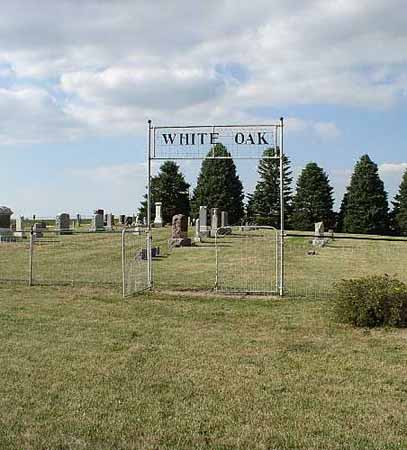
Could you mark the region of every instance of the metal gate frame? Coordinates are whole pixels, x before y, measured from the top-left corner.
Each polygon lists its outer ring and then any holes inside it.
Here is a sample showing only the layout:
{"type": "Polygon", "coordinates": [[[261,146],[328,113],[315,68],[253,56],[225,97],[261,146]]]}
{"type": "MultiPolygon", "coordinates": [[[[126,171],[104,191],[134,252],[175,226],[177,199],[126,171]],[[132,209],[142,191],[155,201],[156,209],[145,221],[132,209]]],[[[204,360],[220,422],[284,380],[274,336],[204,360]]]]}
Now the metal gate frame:
{"type": "Polygon", "coordinates": [[[240,125],[225,125],[217,126],[213,125],[193,126],[153,126],[151,120],[148,120],[148,141],[147,158],[148,162],[147,175],[147,218],[148,240],[147,248],[148,250],[148,285],[151,290],[154,284],[152,265],[152,257],[151,253],[152,241],[151,204],[151,166],[153,160],[199,160],[212,159],[259,160],[264,158],[251,156],[217,157],[213,155],[209,157],[197,156],[181,156],[177,155],[171,156],[167,155],[164,157],[156,154],[156,130],[203,129],[212,130],[213,132],[217,129],[249,129],[267,127],[274,129],[275,137],[274,148],[279,148],[279,155],[274,157],[269,157],[265,159],[279,159],[280,185],[280,231],[279,250],[281,261],[279,269],[279,295],[284,296],[284,196],[283,170],[284,148],[284,119],[281,117],[278,124],[258,125],[254,124],[240,125]]]}
{"type": "MultiPolygon", "coordinates": [[[[232,292],[251,294],[262,293],[277,294],[281,295],[281,268],[284,262],[281,252],[279,251],[281,247],[279,242],[285,238],[280,234],[279,230],[271,226],[255,226],[257,225],[250,226],[246,226],[236,227],[239,228],[243,228],[243,231],[267,230],[274,231],[275,239],[275,282],[276,290],[267,291],[267,290],[262,291],[242,290],[237,289],[232,292]]],[[[218,241],[226,235],[218,233],[222,230],[229,230],[232,232],[228,235],[233,235],[233,227],[229,226],[227,227],[220,227],[216,230],[215,237],[215,245],[216,261],[215,290],[219,292],[219,248],[218,241]]]]}
{"type": "MultiPolygon", "coordinates": [[[[128,275],[127,271],[128,267],[127,266],[126,243],[126,234],[133,234],[137,232],[144,234],[146,246],[147,260],[146,262],[147,266],[147,275],[146,286],[132,292],[134,294],[140,293],[151,288],[149,283],[151,276],[150,269],[151,271],[151,265],[149,261],[148,255],[151,254],[151,233],[149,233],[147,228],[143,226],[139,226],[137,230],[134,228],[124,228],[121,233],[121,253],[122,275],[122,297],[124,298],[129,296],[132,294],[128,294],[126,289],[127,285],[127,279],[128,275]]],[[[131,257],[135,258],[136,254],[131,257]]]]}

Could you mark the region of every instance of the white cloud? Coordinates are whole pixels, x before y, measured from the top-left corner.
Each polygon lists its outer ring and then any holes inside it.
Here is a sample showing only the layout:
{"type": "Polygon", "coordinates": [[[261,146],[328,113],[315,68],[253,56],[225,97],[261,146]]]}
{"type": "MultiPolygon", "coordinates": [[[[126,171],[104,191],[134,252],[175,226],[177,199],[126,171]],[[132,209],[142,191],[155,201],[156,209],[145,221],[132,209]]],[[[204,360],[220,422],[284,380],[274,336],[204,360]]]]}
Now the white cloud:
{"type": "Polygon", "coordinates": [[[403,162],[399,163],[383,163],[379,165],[379,170],[380,174],[385,175],[400,175],[404,173],[407,169],[407,162],[403,162]]]}
{"type": "Polygon", "coordinates": [[[14,89],[10,89],[0,88],[0,144],[7,145],[7,144],[44,142],[59,139],[69,140],[74,138],[83,133],[83,125],[64,113],[53,96],[43,89],[30,86],[14,89]]]}
{"type": "Polygon", "coordinates": [[[86,168],[68,170],[68,174],[75,177],[84,178],[93,182],[104,184],[109,184],[113,183],[117,185],[129,185],[129,179],[144,178],[147,182],[147,167],[146,163],[130,164],[122,164],[107,166],[101,166],[86,168]]]}
{"type": "MultiPolygon", "coordinates": [[[[292,0],[237,2],[229,0],[197,2],[183,0],[129,1],[114,2],[94,0],[83,2],[78,0],[42,1],[40,9],[35,0],[16,0],[3,5],[0,20],[0,72],[16,82],[9,96],[23,85],[48,94],[47,101],[37,99],[34,110],[41,104],[42,113],[37,115],[25,111],[17,125],[0,106],[0,121],[9,120],[9,126],[2,131],[2,142],[30,141],[52,136],[64,138],[82,133],[111,134],[142,130],[148,117],[167,123],[223,121],[228,123],[239,120],[255,121],[256,111],[262,108],[284,109],[288,105],[304,104],[361,106],[367,108],[389,108],[406,93],[407,44],[406,13],[403,0],[374,0],[308,1],[292,0]],[[240,68],[234,74],[230,67],[240,68]]],[[[335,124],[318,121],[312,127],[313,133],[324,139],[338,137],[340,133],[335,124]]],[[[13,110],[21,104],[28,110],[33,105],[28,94],[23,100],[15,98],[13,110]]],[[[302,127],[292,119],[296,131],[302,127]]]]}

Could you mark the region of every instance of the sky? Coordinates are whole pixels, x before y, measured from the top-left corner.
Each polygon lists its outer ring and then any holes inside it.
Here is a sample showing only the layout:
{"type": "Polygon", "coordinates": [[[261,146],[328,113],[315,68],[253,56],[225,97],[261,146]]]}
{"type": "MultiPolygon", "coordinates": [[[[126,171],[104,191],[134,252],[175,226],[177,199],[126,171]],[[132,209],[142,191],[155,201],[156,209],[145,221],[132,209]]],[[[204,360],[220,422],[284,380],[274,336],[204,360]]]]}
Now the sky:
{"type": "MultiPolygon", "coordinates": [[[[3,3],[0,21],[0,178],[2,182],[0,205],[7,205],[18,215],[50,217],[60,212],[89,215],[99,207],[116,214],[137,212],[146,184],[146,150],[147,120],[151,119],[155,125],[193,125],[274,123],[282,115],[285,119],[285,151],[291,161],[295,179],[307,162],[315,161],[326,171],[335,191],[335,201],[338,208],[356,161],[366,152],[377,163],[390,200],[397,191],[403,173],[407,167],[406,145],[407,141],[407,10],[403,0],[253,0],[249,1],[221,0],[190,1],[182,0],[115,0],[14,0],[3,3]]],[[[256,161],[236,164],[246,192],[251,192],[257,180],[256,161]]],[[[193,189],[199,170],[199,163],[185,162],[179,165],[193,189]]]]}

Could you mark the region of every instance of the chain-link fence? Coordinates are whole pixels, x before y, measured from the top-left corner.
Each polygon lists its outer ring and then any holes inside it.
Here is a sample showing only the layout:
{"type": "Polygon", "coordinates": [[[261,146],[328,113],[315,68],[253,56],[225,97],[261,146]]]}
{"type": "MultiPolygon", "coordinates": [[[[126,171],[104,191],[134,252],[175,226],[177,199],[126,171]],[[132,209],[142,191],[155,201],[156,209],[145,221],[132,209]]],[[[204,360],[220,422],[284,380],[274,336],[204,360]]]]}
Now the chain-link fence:
{"type": "MultiPolygon", "coordinates": [[[[65,235],[52,230],[43,230],[33,234],[29,232],[0,243],[0,282],[33,284],[106,287],[127,295],[140,291],[150,286],[147,252],[148,244],[146,232],[141,226],[138,230],[127,229],[123,239],[122,230],[98,232],[69,231],[65,235]]],[[[155,288],[171,290],[216,290],[234,292],[276,293],[279,285],[278,274],[279,247],[275,230],[263,228],[245,229],[234,227],[232,232],[216,239],[212,237],[202,238],[200,242],[194,242],[191,229],[190,235],[194,246],[170,249],[167,243],[172,231],[166,227],[153,230],[151,246],[153,254],[151,279],[155,288]]],[[[329,296],[333,291],[334,283],[338,280],[376,274],[394,276],[407,283],[407,239],[380,238],[361,236],[338,235],[315,242],[312,236],[289,233],[285,236],[284,251],[284,292],[289,296],[329,296]]]]}
{"type": "Polygon", "coordinates": [[[138,226],[136,229],[124,229],[122,232],[122,241],[121,245],[122,251],[122,280],[123,284],[122,289],[123,296],[126,297],[150,288],[149,275],[150,266],[148,258],[149,240],[149,235],[146,229],[138,226]]]}
{"type": "Polygon", "coordinates": [[[315,240],[314,236],[308,236],[288,234],[285,239],[285,253],[284,257],[285,277],[285,292],[291,296],[329,296],[333,291],[335,283],[343,279],[355,278],[365,276],[386,274],[397,278],[402,281],[407,282],[407,239],[378,237],[340,235],[315,240]]]}
{"type": "Polygon", "coordinates": [[[24,238],[16,238],[15,241],[0,244],[0,281],[12,281],[26,283],[30,285],[68,285],[75,286],[90,285],[110,287],[117,290],[122,288],[122,271],[121,232],[109,232],[97,233],[68,231],[61,234],[54,231],[42,230],[34,233],[26,232],[24,238]]]}
{"type": "Polygon", "coordinates": [[[280,285],[280,268],[281,262],[279,240],[279,232],[272,227],[241,226],[243,227],[227,227],[218,229],[216,235],[216,289],[225,292],[271,294],[278,294],[280,285]]]}

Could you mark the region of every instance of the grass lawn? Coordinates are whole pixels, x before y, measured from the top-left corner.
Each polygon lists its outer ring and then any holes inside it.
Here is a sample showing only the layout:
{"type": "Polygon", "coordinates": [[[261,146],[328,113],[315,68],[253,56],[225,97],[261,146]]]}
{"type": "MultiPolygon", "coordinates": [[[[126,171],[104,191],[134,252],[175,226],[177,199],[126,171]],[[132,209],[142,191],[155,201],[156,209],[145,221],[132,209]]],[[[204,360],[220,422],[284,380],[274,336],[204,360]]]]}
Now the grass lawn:
{"type": "Polygon", "coordinates": [[[2,284],[0,290],[0,449],[103,449],[166,448],[189,449],[197,448],[326,449],[407,449],[407,330],[363,330],[333,323],[329,318],[329,300],[291,299],[216,299],[188,294],[178,297],[156,293],[123,300],[111,291],[102,289],[10,286],[2,284]]]}

